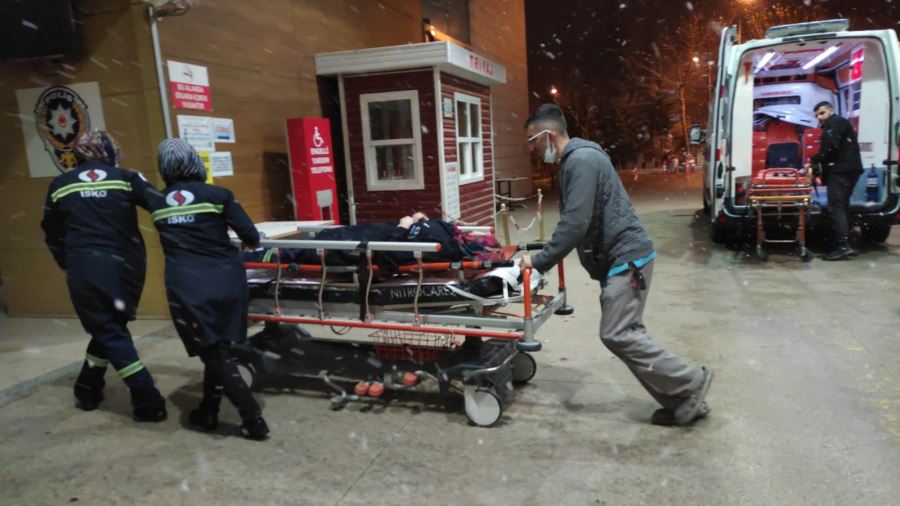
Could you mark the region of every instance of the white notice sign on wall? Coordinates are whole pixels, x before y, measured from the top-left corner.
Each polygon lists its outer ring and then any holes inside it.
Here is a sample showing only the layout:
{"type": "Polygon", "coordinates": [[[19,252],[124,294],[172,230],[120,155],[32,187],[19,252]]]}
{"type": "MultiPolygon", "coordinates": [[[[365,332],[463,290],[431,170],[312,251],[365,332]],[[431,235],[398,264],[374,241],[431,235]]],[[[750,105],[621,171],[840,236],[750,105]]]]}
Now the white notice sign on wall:
{"type": "Polygon", "coordinates": [[[444,178],[444,197],[442,205],[445,219],[460,219],[461,215],[460,207],[459,188],[459,174],[457,162],[444,163],[443,179],[444,178]]]}
{"type": "Polygon", "coordinates": [[[232,176],[233,174],[233,163],[230,151],[217,151],[209,153],[210,165],[210,170],[213,176],[213,177],[232,176]]]}
{"type": "Polygon", "coordinates": [[[191,144],[197,151],[215,151],[215,143],[211,118],[203,116],[182,115],[178,115],[177,118],[179,137],[191,144]]]}

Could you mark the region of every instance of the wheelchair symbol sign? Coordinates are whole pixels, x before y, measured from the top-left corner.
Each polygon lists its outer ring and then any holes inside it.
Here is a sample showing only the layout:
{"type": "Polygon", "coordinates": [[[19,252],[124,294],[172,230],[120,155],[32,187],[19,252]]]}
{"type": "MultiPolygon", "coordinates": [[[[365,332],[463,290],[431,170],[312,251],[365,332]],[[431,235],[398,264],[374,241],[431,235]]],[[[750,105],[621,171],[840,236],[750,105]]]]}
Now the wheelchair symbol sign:
{"type": "Polygon", "coordinates": [[[318,127],[314,127],[314,133],[313,131],[312,141],[313,145],[317,148],[321,147],[324,143],[324,139],[323,138],[319,132],[318,127]]]}

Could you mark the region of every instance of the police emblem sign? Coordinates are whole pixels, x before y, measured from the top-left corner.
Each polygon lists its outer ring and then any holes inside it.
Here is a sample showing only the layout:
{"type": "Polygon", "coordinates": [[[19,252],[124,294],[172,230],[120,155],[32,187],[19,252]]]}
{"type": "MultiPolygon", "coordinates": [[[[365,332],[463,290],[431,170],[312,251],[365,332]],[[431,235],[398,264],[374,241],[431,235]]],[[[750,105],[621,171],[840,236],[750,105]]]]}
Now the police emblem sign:
{"type": "Polygon", "coordinates": [[[91,82],[16,90],[16,94],[29,167],[30,177],[53,177],[74,167],[76,163],[72,148],[79,135],[91,129],[105,129],[105,125],[99,88],[97,82],[91,82]]]}

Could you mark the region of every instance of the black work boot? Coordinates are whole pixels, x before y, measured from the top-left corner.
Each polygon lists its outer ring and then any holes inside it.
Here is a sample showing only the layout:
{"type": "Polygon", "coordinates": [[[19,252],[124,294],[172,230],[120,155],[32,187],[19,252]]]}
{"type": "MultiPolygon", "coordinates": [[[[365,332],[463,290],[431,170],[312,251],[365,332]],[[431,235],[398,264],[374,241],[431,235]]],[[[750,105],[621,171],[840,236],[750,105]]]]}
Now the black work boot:
{"type": "Polygon", "coordinates": [[[845,260],[849,258],[853,252],[852,251],[849,246],[844,245],[836,248],[823,256],[822,259],[826,261],[834,261],[845,260]]]}
{"type": "Polygon", "coordinates": [[[74,395],[77,401],[76,406],[85,411],[91,411],[97,409],[104,398],[103,391],[105,384],[104,375],[107,367],[92,367],[85,361],[74,386],[74,395]]]}
{"type": "Polygon", "coordinates": [[[253,440],[262,441],[268,438],[269,430],[268,426],[264,419],[258,415],[257,416],[244,418],[241,427],[241,433],[245,438],[253,440]]]}
{"type": "Polygon", "coordinates": [[[222,379],[222,371],[213,365],[206,364],[204,372],[203,396],[198,408],[192,411],[189,416],[189,422],[205,431],[212,431],[218,429],[218,414],[221,403],[223,390],[222,379]]]}
{"type": "Polygon", "coordinates": [[[150,422],[160,422],[167,419],[167,412],[165,404],[165,400],[156,388],[153,387],[149,389],[131,389],[133,412],[134,419],[137,421],[150,422]]]}
{"type": "Polygon", "coordinates": [[[189,416],[189,420],[191,424],[196,426],[207,432],[216,430],[218,427],[218,417],[217,412],[209,411],[202,406],[192,411],[189,416]]]}

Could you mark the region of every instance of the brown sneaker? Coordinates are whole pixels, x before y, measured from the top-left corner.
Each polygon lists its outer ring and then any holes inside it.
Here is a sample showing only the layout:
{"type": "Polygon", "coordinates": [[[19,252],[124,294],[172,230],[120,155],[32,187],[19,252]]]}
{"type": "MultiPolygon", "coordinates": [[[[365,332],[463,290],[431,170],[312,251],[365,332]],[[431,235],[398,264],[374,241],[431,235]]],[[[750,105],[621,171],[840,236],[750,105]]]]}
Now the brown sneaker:
{"type": "MultiPolygon", "coordinates": [[[[651,415],[651,423],[656,425],[665,426],[672,426],[676,425],[674,410],[665,408],[659,408],[651,415]]],[[[704,400],[696,416],[689,424],[693,423],[700,419],[705,418],[710,413],[711,409],[704,400]]]]}
{"type": "Polygon", "coordinates": [[[703,375],[703,379],[699,387],[692,392],[683,402],[674,409],[675,423],[679,425],[685,425],[693,421],[697,416],[708,392],[712,380],[713,374],[712,370],[708,367],[702,367],[703,375]]]}

